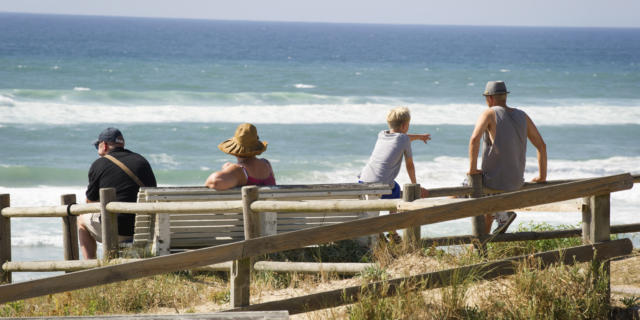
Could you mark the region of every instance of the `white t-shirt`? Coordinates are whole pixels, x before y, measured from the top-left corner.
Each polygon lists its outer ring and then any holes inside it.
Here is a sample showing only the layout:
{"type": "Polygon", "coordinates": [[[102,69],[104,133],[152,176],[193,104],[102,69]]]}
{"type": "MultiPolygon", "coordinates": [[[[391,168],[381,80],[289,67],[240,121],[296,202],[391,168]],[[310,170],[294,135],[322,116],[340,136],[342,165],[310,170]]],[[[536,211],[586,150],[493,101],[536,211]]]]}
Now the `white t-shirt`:
{"type": "Polygon", "coordinates": [[[383,130],[378,134],[378,138],[370,158],[367,164],[363,169],[359,177],[361,181],[371,183],[378,182],[392,185],[399,172],[402,164],[403,157],[412,158],[411,143],[409,136],[403,133],[392,133],[387,130],[383,130]]]}

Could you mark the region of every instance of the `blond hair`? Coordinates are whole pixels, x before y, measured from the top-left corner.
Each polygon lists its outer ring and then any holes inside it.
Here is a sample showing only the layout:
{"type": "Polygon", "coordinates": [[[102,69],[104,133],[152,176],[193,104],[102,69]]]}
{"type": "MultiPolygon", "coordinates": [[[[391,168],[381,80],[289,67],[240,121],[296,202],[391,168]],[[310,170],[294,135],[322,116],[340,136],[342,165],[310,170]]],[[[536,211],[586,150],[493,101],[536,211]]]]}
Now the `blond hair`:
{"type": "Polygon", "coordinates": [[[398,107],[389,111],[386,119],[390,129],[395,130],[399,130],[404,123],[410,121],[411,117],[409,109],[406,107],[398,107]]]}

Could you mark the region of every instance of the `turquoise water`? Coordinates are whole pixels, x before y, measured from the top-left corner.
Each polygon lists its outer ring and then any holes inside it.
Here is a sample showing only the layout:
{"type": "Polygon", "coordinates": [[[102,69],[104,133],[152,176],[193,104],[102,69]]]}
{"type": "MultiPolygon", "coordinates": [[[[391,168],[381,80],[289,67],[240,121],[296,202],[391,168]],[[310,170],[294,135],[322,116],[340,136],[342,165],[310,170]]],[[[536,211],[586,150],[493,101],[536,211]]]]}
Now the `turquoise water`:
{"type": "MultiPolygon", "coordinates": [[[[459,186],[468,168],[467,144],[476,119],[485,107],[481,94],[486,80],[506,80],[510,90],[509,104],[523,109],[534,120],[548,145],[550,179],[579,178],[640,171],[640,37],[640,29],[411,26],[219,21],[0,14],[0,192],[11,194],[12,206],[57,205],[61,193],[73,193],[83,202],[88,168],[97,155],[91,143],[103,128],[117,125],[124,133],[128,147],[148,158],[161,185],[201,185],[209,174],[231,158],[217,150],[217,144],[232,135],[238,123],[256,123],[261,138],[270,144],[264,156],[271,160],[279,183],[328,183],[355,182],[372,149],[378,131],[384,129],[387,110],[402,104],[412,109],[411,132],[432,134],[429,144],[413,143],[418,182],[427,187],[459,186]]],[[[15,260],[62,258],[60,221],[53,219],[16,219],[11,226],[15,260]]],[[[637,188],[614,194],[612,223],[636,223],[640,196],[637,188]]],[[[516,222],[579,223],[580,214],[522,213],[516,222]]],[[[448,235],[470,233],[469,221],[460,220],[423,228],[423,235],[448,235]]],[[[525,178],[531,180],[537,173],[534,149],[530,145],[525,178]]],[[[409,182],[405,172],[401,171],[398,182],[409,182]]],[[[15,274],[19,280],[39,275],[15,274]]]]}

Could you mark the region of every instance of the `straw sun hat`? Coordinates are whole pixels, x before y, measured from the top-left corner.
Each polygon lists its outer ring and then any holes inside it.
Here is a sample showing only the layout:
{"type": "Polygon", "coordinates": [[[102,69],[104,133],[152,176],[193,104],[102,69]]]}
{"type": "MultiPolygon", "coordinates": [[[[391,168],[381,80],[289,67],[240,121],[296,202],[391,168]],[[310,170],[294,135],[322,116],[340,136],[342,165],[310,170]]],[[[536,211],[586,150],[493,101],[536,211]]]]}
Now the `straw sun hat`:
{"type": "Polygon", "coordinates": [[[222,151],[228,154],[241,157],[248,157],[258,155],[264,152],[267,147],[267,142],[260,141],[258,136],[256,127],[253,124],[245,123],[238,126],[233,137],[219,144],[218,148],[222,151]]]}

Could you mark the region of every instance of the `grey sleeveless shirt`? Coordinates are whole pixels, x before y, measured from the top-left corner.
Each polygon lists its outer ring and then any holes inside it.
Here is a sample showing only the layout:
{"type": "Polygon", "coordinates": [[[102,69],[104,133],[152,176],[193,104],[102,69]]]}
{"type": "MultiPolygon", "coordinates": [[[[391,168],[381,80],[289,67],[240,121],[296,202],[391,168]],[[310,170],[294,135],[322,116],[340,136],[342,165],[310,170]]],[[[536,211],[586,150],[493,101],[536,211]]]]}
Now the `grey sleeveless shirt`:
{"type": "Polygon", "coordinates": [[[503,107],[496,106],[492,107],[496,115],[496,130],[495,139],[492,144],[488,131],[484,135],[482,164],[483,178],[484,185],[490,188],[500,190],[511,191],[520,189],[524,183],[524,173],[526,158],[527,134],[527,129],[526,114],[521,110],[512,108],[512,112],[503,107]]]}

